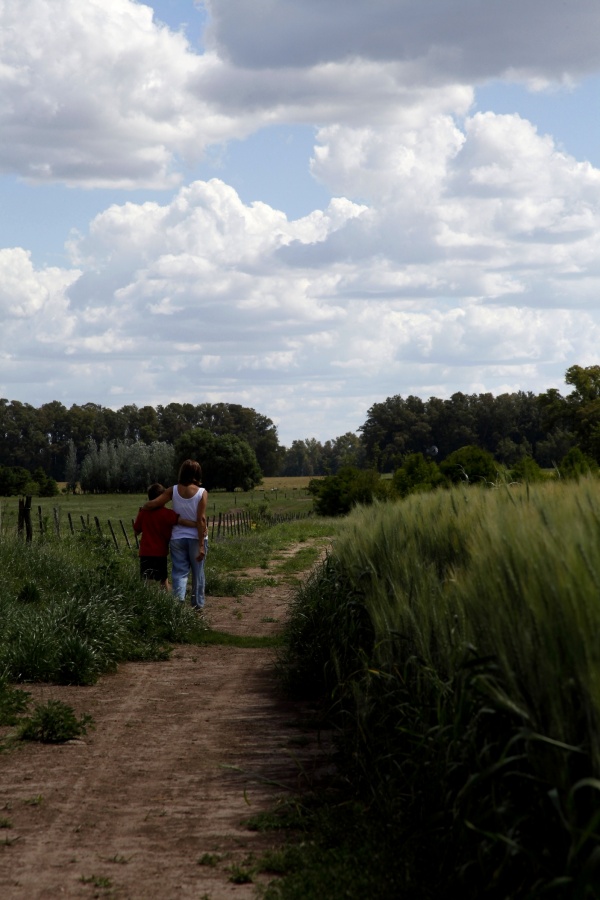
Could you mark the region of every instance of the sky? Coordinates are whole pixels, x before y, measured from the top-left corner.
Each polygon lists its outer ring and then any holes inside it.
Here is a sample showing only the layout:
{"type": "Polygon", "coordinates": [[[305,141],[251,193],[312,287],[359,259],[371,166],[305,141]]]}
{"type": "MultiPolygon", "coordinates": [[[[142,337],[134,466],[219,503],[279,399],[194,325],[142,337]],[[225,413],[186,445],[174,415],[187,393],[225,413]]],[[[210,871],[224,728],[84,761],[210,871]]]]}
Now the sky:
{"type": "Polygon", "coordinates": [[[595,0],[270,0],[0,0],[0,396],[38,406],[45,402],[156,405],[174,402],[241,403],[274,420],[282,444],[313,437],[323,441],[360,429],[371,406],[391,396],[448,397],[455,393],[563,390],[568,366],[598,364],[600,339],[600,5],[595,0]]]}

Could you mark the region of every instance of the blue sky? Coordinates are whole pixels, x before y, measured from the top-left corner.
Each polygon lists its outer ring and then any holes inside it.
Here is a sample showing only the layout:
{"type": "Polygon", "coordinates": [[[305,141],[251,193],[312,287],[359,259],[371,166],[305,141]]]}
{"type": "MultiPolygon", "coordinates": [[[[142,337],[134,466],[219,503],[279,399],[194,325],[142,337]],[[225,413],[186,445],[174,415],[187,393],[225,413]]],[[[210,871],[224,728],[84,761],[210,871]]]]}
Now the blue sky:
{"type": "Polygon", "coordinates": [[[236,402],[253,407],[276,421],[283,444],[298,438],[332,439],[363,424],[370,406],[392,395],[444,396],[464,392],[562,389],[567,366],[598,363],[600,263],[600,49],[597,44],[600,10],[595,2],[453,0],[418,1],[293,0],[166,0],[142,3],[125,0],[0,0],[0,396],[27,402],[99,403],[236,402]]]}

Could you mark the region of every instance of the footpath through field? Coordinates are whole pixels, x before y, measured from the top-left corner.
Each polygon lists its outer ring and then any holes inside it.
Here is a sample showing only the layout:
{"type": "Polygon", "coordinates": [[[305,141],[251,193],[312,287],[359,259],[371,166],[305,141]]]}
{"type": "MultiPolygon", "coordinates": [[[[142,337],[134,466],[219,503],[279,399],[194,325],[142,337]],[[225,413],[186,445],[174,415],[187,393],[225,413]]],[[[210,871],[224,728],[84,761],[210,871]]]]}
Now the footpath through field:
{"type": "MultiPolygon", "coordinates": [[[[126,664],[91,687],[30,686],[35,700],[57,698],[71,704],[78,714],[91,713],[97,726],[82,740],[59,746],[24,744],[0,757],[0,896],[5,900],[104,897],[132,900],[253,897],[255,885],[233,883],[229,878],[274,844],[274,835],[248,830],[243,821],[269,808],[278,797],[301,788],[311,768],[322,760],[317,733],[298,731],[299,708],[278,698],[272,668],[273,650],[219,646],[178,646],[168,662],[126,664]],[[202,857],[216,865],[199,864],[202,857]]],[[[285,619],[290,590],[284,582],[242,598],[207,598],[207,617],[213,628],[239,634],[274,634],[285,619]]]]}

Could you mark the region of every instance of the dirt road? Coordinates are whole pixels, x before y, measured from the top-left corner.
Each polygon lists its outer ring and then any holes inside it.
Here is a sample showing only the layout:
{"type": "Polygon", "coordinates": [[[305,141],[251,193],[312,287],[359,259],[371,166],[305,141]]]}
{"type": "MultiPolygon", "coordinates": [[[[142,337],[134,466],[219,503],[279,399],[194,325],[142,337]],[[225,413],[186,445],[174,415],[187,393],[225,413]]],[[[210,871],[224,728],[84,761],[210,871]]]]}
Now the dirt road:
{"type": "MultiPolygon", "coordinates": [[[[277,697],[272,669],[273,651],[219,646],[195,647],[181,646],[167,662],[127,664],[92,687],[33,686],[34,699],[59,698],[71,704],[78,714],[91,713],[96,727],[83,740],[60,746],[25,744],[0,756],[0,896],[5,900],[102,897],[149,899],[254,897],[255,885],[234,883],[229,879],[277,840],[273,835],[248,830],[243,821],[272,805],[276,798],[301,787],[312,761],[321,756],[317,734],[298,730],[299,708],[277,697]],[[206,854],[215,865],[198,864],[206,854]]],[[[214,628],[238,633],[268,634],[282,626],[290,591],[283,582],[240,599],[207,598],[207,617],[214,628]]]]}

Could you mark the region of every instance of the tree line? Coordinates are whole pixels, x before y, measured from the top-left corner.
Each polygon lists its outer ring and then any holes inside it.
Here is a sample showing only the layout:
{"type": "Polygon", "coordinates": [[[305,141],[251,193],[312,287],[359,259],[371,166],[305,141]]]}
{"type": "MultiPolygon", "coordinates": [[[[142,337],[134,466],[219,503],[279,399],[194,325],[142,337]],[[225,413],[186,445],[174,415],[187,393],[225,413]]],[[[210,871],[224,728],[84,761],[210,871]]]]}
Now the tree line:
{"type": "Polygon", "coordinates": [[[36,408],[30,404],[0,399],[0,466],[22,468],[32,473],[39,470],[57,481],[73,482],[77,473],[96,491],[109,468],[111,485],[117,480],[123,491],[140,482],[142,472],[148,472],[147,455],[171,453],[184,438],[203,452],[199,457],[209,468],[211,458],[220,459],[218,481],[231,485],[233,479],[252,486],[260,476],[299,475],[312,476],[334,474],[348,466],[384,473],[395,472],[410,454],[432,452],[439,463],[464,446],[478,446],[509,468],[522,459],[531,459],[544,469],[555,465],[575,446],[590,458],[600,463],[600,366],[573,366],[567,370],[565,379],[571,390],[566,396],[554,388],[537,395],[532,392],[465,394],[459,391],[447,399],[395,395],[373,405],[357,434],[350,432],[322,443],[314,438],[293,441],[289,449],[280,444],[275,423],[265,415],[236,403],[169,404],[155,407],[130,405],[114,410],[92,403],[67,407],[56,400],[36,408]],[[98,475],[98,457],[104,461],[105,475],[98,475]],[[130,448],[131,462],[123,463],[126,448],[130,448]]]}
{"type": "Polygon", "coordinates": [[[0,398],[0,465],[22,467],[32,472],[39,467],[58,481],[69,480],[65,475],[69,454],[75,451],[77,464],[81,466],[90,449],[90,440],[100,449],[104,441],[108,445],[120,442],[130,445],[164,443],[174,446],[179,437],[196,429],[206,430],[216,437],[227,435],[243,439],[253,450],[263,475],[277,475],[285,449],[280,446],[276,427],[272,420],[250,408],[238,404],[216,403],[188,404],[172,403],[158,407],[129,405],[115,411],[94,403],[66,407],[56,400],[37,407],[24,403],[0,398]]]}
{"type": "Polygon", "coordinates": [[[334,474],[345,465],[385,473],[394,473],[411,453],[429,455],[441,462],[464,446],[476,446],[490,454],[500,463],[510,468],[522,459],[532,459],[542,468],[550,468],[560,463],[570,450],[577,448],[596,463],[600,463],[600,366],[581,367],[575,364],[566,371],[565,382],[573,389],[566,395],[553,388],[541,394],[521,391],[494,396],[490,393],[468,394],[457,392],[447,399],[393,396],[375,404],[368,410],[366,422],[358,430],[360,435],[348,434],[323,444],[313,439],[295,441],[283,457],[282,475],[321,475],[334,474]]]}

